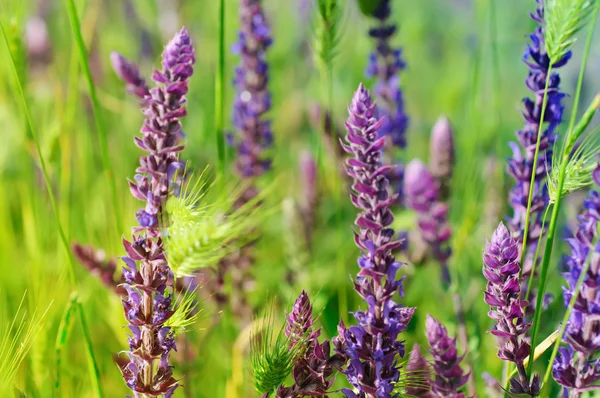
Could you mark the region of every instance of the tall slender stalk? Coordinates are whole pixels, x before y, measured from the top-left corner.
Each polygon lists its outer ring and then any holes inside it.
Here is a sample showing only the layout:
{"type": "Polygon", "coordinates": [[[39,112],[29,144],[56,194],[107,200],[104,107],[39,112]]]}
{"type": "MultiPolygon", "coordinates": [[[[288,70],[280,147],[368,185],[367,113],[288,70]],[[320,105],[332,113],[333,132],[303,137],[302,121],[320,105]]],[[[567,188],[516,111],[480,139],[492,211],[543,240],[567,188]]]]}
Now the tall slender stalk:
{"type": "MultiPolygon", "coordinates": [[[[27,122],[33,138],[34,143],[39,159],[41,168],[55,220],[56,225],[63,248],[67,257],[67,270],[69,282],[73,291],[76,291],[76,281],[74,271],[74,264],[69,245],[62,225],[56,200],[53,192],[49,175],[45,159],[43,155],[33,120],[18,72],[13,54],[10,48],[8,38],[5,31],[4,26],[0,20],[0,30],[6,44],[19,96],[27,122]]],[[[98,369],[82,306],[80,302],[77,307],[77,311],[83,332],[87,358],[90,369],[90,374],[92,386],[98,398],[103,396],[100,386],[98,369]]]]}
{"type": "Polygon", "coordinates": [[[113,205],[113,211],[115,218],[115,223],[119,236],[122,232],[122,222],[118,212],[119,206],[117,191],[114,174],[108,153],[108,149],[107,136],[101,109],[97,95],[88,60],[86,47],[83,38],[76,6],[73,0],[66,0],[69,18],[72,27],[72,31],[79,54],[81,66],[87,83],[89,93],[94,116],[95,123],[98,136],[102,162],[111,193],[113,205]]]}
{"type": "Polygon", "coordinates": [[[224,175],[225,171],[226,158],[224,140],[224,99],[225,53],[225,0],[219,0],[219,30],[218,53],[219,53],[217,71],[215,81],[215,136],[218,155],[219,169],[224,175]]]}

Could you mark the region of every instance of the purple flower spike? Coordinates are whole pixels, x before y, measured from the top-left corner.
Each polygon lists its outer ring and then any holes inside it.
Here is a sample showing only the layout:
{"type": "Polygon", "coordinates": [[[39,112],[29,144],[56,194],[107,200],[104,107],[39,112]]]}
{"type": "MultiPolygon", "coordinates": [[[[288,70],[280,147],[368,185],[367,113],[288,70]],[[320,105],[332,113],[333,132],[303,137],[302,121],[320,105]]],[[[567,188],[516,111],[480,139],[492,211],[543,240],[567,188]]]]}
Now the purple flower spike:
{"type": "Polygon", "coordinates": [[[419,227],[422,239],[428,244],[431,249],[433,258],[440,263],[442,270],[442,280],[446,285],[450,285],[450,276],[447,263],[452,251],[448,245],[451,235],[451,229],[448,223],[448,205],[440,201],[440,184],[433,176],[422,161],[415,159],[408,164],[405,171],[404,195],[407,206],[417,212],[419,227]]]}
{"type": "Polygon", "coordinates": [[[366,72],[367,77],[376,77],[377,81],[374,91],[376,97],[379,102],[377,109],[377,117],[382,119],[382,125],[379,131],[380,136],[388,136],[393,144],[403,149],[406,145],[406,132],[409,120],[405,112],[403,94],[399,87],[400,78],[399,74],[405,67],[401,49],[392,47],[390,42],[397,30],[397,26],[390,21],[391,13],[391,0],[382,0],[372,16],[377,20],[378,25],[369,30],[369,36],[376,40],[376,49],[370,56],[370,60],[366,72]]]}
{"type": "Polygon", "coordinates": [[[355,240],[362,253],[358,260],[360,270],[355,281],[355,289],[368,306],[367,310],[353,313],[358,325],[347,328],[340,324],[339,335],[334,343],[338,352],[345,352],[350,362],[344,372],[356,391],[344,390],[346,397],[394,397],[394,387],[400,377],[398,360],[404,356],[404,343],[398,339],[412,317],[415,308],[406,308],[394,302],[394,295],[403,295],[402,282],[396,275],[401,266],[392,255],[392,251],[400,246],[401,242],[393,240],[394,231],[390,227],[394,218],[389,208],[395,196],[388,196],[388,182],[386,175],[390,168],[381,164],[381,154],[384,144],[384,138],[378,135],[381,122],[375,118],[375,106],[368,91],[361,84],[354,96],[346,123],[347,132],[346,143],[342,143],[344,150],[353,156],[345,162],[347,173],[353,180],[351,198],[353,204],[361,211],[355,222],[359,230],[355,235],[355,240]]]}
{"type": "Polygon", "coordinates": [[[270,160],[266,158],[264,153],[271,145],[273,139],[270,122],[265,119],[265,113],[271,109],[271,95],[268,89],[268,65],[266,61],[266,52],[272,43],[270,28],[260,0],[240,0],[240,13],[241,25],[238,42],[234,46],[233,51],[241,56],[241,62],[235,72],[234,84],[236,91],[233,112],[233,120],[237,133],[237,138],[234,143],[237,153],[236,170],[242,178],[252,178],[264,174],[271,166],[270,160]]]}
{"type": "Polygon", "coordinates": [[[496,323],[495,328],[489,331],[497,337],[500,347],[498,355],[501,359],[515,363],[518,371],[518,378],[511,379],[511,392],[516,394],[521,393],[537,396],[539,392],[539,379],[536,375],[530,385],[524,365],[525,358],[529,355],[530,347],[524,337],[531,324],[525,321],[525,310],[528,301],[520,300],[520,286],[519,275],[520,269],[518,244],[504,224],[500,223],[486,246],[486,250],[483,254],[483,273],[488,282],[484,294],[484,301],[491,307],[489,315],[496,323]]]}
{"type": "MultiPolygon", "coordinates": [[[[514,238],[522,243],[524,234],[532,175],[535,176],[531,200],[531,206],[527,240],[527,257],[534,258],[529,253],[534,253],[538,238],[545,232],[542,226],[543,213],[549,202],[549,198],[545,179],[552,167],[552,148],[557,138],[556,131],[562,120],[563,109],[562,100],[565,95],[559,91],[560,77],[554,72],[549,80],[548,91],[544,90],[550,66],[550,60],[545,50],[544,33],[544,0],[537,0],[538,7],[531,17],[538,24],[528,43],[523,60],[530,70],[525,84],[533,94],[535,98],[524,98],[522,114],[525,121],[524,127],[516,133],[518,143],[510,143],[513,155],[508,164],[508,172],[516,179],[515,186],[510,190],[509,201],[514,211],[508,225],[514,238]],[[541,128],[538,162],[534,165],[536,146],[540,125],[546,125],[541,128]],[[547,103],[544,113],[544,120],[541,120],[543,100],[545,93],[547,97],[547,103]]],[[[531,259],[523,264],[523,279],[522,283],[526,285],[533,266],[531,259]]],[[[554,65],[553,69],[563,66],[571,56],[570,51],[564,58],[554,65]]]]}
{"type": "Polygon", "coordinates": [[[285,332],[289,340],[292,347],[301,342],[311,342],[317,338],[319,333],[315,333],[312,329],[313,323],[312,305],[306,292],[302,290],[302,292],[295,302],[292,311],[287,318],[287,323],[285,332]]]}
{"type": "Polygon", "coordinates": [[[428,314],[426,324],[426,334],[431,348],[430,352],[434,359],[433,366],[436,377],[432,384],[432,391],[436,397],[449,398],[465,398],[464,394],[457,391],[465,385],[469,377],[469,373],[465,374],[461,368],[460,363],[464,356],[459,357],[456,345],[456,340],[449,337],[446,328],[438,321],[428,314]]]}
{"type": "MultiPolygon", "coordinates": [[[[159,222],[171,188],[172,170],[178,167],[178,153],[183,149],[180,118],[186,115],[184,95],[188,92],[188,80],[193,71],[194,53],[187,31],[184,27],[165,48],[163,55],[163,70],[154,72],[153,78],[157,84],[144,97],[142,105],[145,118],[142,130],[142,138],[135,138],[136,145],[148,153],[141,158],[134,181],[128,181],[133,197],[146,201],[145,206],[136,213],[140,226],[133,228],[132,242],[122,239],[128,257],[124,257],[123,277],[126,283],[121,285],[128,294],[122,300],[126,318],[133,334],[129,339],[129,351],[126,357],[119,357],[118,364],[127,385],[136,395],[171,396],[180,383],[173,377],[172,368],[169,364],[169,352],[175,348],[174,337],[169,327],[164,326],[173,314],[171,295],[167,293],[170,271],[165,255],[159,222]]],[[[127,84],[132,84],[136,69],[118,57],[114,57],[127,84]]]]}
{"type": "Polygon", "coordinates": [[[142,99],[150,95],[149,88],[137,65],[129,61],[117,52],[112,52],[110,56],[111,62],[113,69],[119,78],[126,83],[126,88],[128,92],[142,99]]]}
{"type": "Polygon", "coordinates": [[[286,333],[292,348],[297,344],[303,344],[303,354],[294,367],[293,372],[294,385],[287,387],[280,385],[275,392],[275,398],[324,397],[335,381],[334,372],[339,369],[346,363],[347,359],[343,353],[337,353],[331,356],[331,343],[327,340],[320,344],[318,340],[321,330],[313,330],[313,320],[312,307],[308,296],[304,290],[294,303],[292,312],[288,315],[286,333]]]}
{"type": "MultiPolygon", "coordinates": [[[[566,327],[565,333],[562,338],[568,347],[561,347],[553,366],[553,375],[556,381],[564,387],[571,395],[577,398],[582,391],[600,381],[600,359],[594,359],[594,355],[600,350],[600,246],[596,243],[598,239],[598,224],[600,220],[600,195],[596,192],[592,191],[584,202],[584,212],[579,217],[579,223],[577,231],[573,237],[568,240],[571,250],[571,255],[567,258],[564,276],[567,282],[567,286],[563,288],[564,294],[564,305],[568,306],[574,294],[578,295],[566,327]],[[588,261],[589,265],[585,274],[581,288],[576,290],[577,283],[588,261]]],[[[600,187],[600,165],[593,173],[595,183],[600,187]]]]}

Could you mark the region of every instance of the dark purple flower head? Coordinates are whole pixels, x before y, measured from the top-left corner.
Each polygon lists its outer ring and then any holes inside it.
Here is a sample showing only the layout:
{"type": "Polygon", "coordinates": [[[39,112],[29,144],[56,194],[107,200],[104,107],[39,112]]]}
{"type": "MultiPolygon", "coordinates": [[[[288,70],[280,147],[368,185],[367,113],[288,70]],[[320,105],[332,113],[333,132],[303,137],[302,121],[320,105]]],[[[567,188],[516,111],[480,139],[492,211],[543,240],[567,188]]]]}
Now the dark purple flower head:
{"type": "MultiPolygon", "coordinates": [[[[553,374],[555,379],[567,389],[577,391],[591,386],[600,379],[600,360],[594,359],[595,354],[600,350],[600,244],[598,244],[598,224],[600,220],[600,196],[598,192],[592,191],[584,202],[584,211],[578,218],[579,224],[576,233],[567,241],[571,247],[571,253],[566,262],[566,271],[563,275],[567,282],[567,286],[563,288],[564,294],[564,305],[568,306],[574,295],[577,295],[574,306],[567,324],[563,340],[569,347],[562,348],[553,366],[553,374]],[[577,289],[578,280],[583,276],[583,283],[581,289],[577,289]]],[[[593,174],[595,182],[600,187],[600,165],[593,174]]]]}
{"type": "Polygon", "coordinates": [[[432,384],[432,392],[438,397],[444,397],[463,398],[466,396],[458,391],[461,387],[465,385],[469,377],[469,373],[464,373],[461,368],[460,363],[464,356],[459,356],[456,345],[456,339],[450,338],[446,329],[439,321],[428,315],[426,323],[426,334],[431,348],[430,352],[433,357],[433,368],[436,376],[432,384]]]}
{"type": "Polygon", "coordinates": [[[397,272],[402,264],[395,261],[391,252],[402,244],[393,240],[394,232],[391,227],[393,216],[389,208],[395,197],[388,194],[388,182],[386,175],[390,167],[381,165],[381,154],[384,144],[384,137],[379,137],[378,130],[382,123],[375,118],[375,106],[368,92],[361,83],[349,108],[349,116],[346,122],[347,133],[346,142],[342,144],[345,151],[353,156],[346,161],[347,174],[353,179],[351,198],[354,205],[361,211],[355,222],[359,230],[355,235],[355,240],[362,253],[358,261],[360,270],[355,281],[355,289],[368,306],[367,310],[353,313],[358,325],[346,329],[342,324],[335,343],[337,351],[345,353],[350,361],[345,373],[349,381],[358,391],[358,395],[351,391],[343,390],[348,397],[388,397],[393,396],[394,386],[400,378],[398,359],[404,356],[404,343],[398,340],[399,335],[406,327],[414,312],[414,308],[406,308],[394,302],[394,297],[397,293],[402,296],[402,279],[397,279],[397,272]]]}
{"type": "Polygon", "coordinates": [[[378,101],[377,117],[382,119],[382,125],[379,131],[380,136],[389,136],[393,145],[403,148],[407,145],[405,137],[409,121],[405,111],[403,94],[399,86],[400,80],[399,74],[405,67],[405,63],[402,58],[402,53],[400,49],[392,47],[391,40],[398,29],[390,20],[391,15],[390,0],[382,0],[372,16],[377,20],[377,25],[369,30],[369,35],[376,40],[376,50],[371,54],[366,73],[367,77],[376,77],[377,81],[374,90],[375,95],[378,101]]]}
{"type": "Polygon", "coordinates": [[[292,311],[287,318],[287,323],[285,331],[286,335],[290,341],[291,346],[294,346],[299,343],[306,342],[310,343],[318,338],[319,333],[313,330],[313,321],[312,306],[306,292],[302,290],[302,292],[295,302],[292,311]]]}
{"type": "Polygon", "coordinates": [[[271,95],[268,89],[268,65],[266,61],[266,52],[272,43],[270,28],[263,9],[260,0],[241,0],[240,7],[240,14],[241,24],[238,41],[234,46],[233,51],[241,57],[241,64],[236,68],[234,82],[236,93],[233,110],[233,121],[237,134],[234,144],[237,151],[236,171],[244,178],[250,178],[260,176],[269,169],[271,163],[264,153],[271,145],[273,139],[270,122],[265,117],[265,113],[271,109],[271,95]]]}
{"type": "MultiPolygon", "coordinates": [[[[129,351],[126,357],[120,357],[118,363],[127,385],[137,394],[170,397],[179,384],[172,374],[172,368],[169,364],[169,352],[176,348],[172,330],[164,325],[173,315],[171,295],[167,291],[170,274],[170,269],[166,260],[159,224],[165,203],[169,195],[175,170],[182,168],[177,155],[183,148],[180,142],[182,136],[180,120],[186,114],[184,96],[188,90],[188,80],[193,71],[194,53],[187,31],[184,27],[166,47],[163,54],[163,68],[152,75],[157,85],[144,95],[142,105],[145,118],[141,138],[135,137],[136,146],[148,153],[141,157],[134,181],[129,181],[130,191],[135,198],[146,201],[145,206],[135,214],[140,226],[133,228],[132,242],[122,239],[127,256],[121,258],[125,264],[123,268],[124,288],[128,294],[122,300],[126,318],[130,325],[129,351]]],[[[132,84],[135,69],[117,57],[113,57],[126,83],[132,84]]]]}
{"type": "MultiPolygon", "coordinates": [[[[533,246],[542,232],[542,214],[549,201],[545,179],[552,166],[552,148],[556,139],[556,130],[562,120],[563,109],[562,100],[565,95],[559,91],[560,76],[554,72],[549,81],[548,91],[544,90],[550,66],[550,61],[545,49],[544,34],[544,6],[542,0],[537,0],[538,8],[531,16],[538,24],[534,33],[530,35],[530,41],[525,52],[524,61],[530,69],[526,84],[529,89],[534,95],[534,99],[528,98],[523,99],[524,108],[522,112],[525,122],[524,127],[516,133],[519,144],[511,143],[513,155],[509,162],[508,171],[515,178],[516,183],[510,194],[510,203],[514,210],[513,216],[509,223],[512,234],[517,239],[522,241],[524,232],[531,177],[535,175],[535,183],[533,191],[530,220],[527,241],[533,246]],[[535,166],[533,163],[540,124],[545,124],[541,131],[538,162],[535,166]],[[547,91],[547,104],[544,114],[544,120],[541,120],[543,97],[547,91]]],[[[556,68],[564,65],[571,56],[570,51],[562,60],[552,66],[556,68]]],[[[526,268],[523,273],[528,273],[526,268]]]]}
{"type": "Polygon", "coordinates": [[[498,338],[500,346],[498,355],[501,359],[515,363],[519,372],[519,378],[511,381],[512,392],[522,391],[535,397],[539,392],[539,385],[533,381],[530,385],[523,362],[530,352],[530,345],[524,340],[524,336],[531,325],[525,319],[525,310],[528,302],[520,299],[520,283],[519,278],[520,266],[519,261],[520,257],[518,244],[504,224],[500,223],[487,245],[483,255],[483,273],[488,282],[484,294],[484,300],[491,308],[488,314],[495,322],[495,328],[489,331],[498,338]]]}

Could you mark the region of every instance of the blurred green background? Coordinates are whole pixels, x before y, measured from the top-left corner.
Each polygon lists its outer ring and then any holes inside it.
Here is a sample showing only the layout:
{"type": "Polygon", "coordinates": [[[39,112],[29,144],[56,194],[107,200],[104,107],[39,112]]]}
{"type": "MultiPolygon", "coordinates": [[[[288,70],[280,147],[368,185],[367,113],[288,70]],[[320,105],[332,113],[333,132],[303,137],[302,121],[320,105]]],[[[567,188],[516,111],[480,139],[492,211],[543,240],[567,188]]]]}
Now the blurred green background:
{"type": "MultiPolygon", "coordinates": [[[[94,244],[113,257],[122,255],[121,238],[135,222],[133,214],[138,205],[129,193],[125,178],[133,176],[140,152],[132,143],[143,121],[135,99],[129,97],[109,66],[109,55],[114,49],[139,62],[146,76],[157,66],[162,46],[182,24],[187,26],[195,43],[197,62],[188,97],[188,115],[183,123],[188,142],[182,156],[199,169],[217,162],[214,132],[214,84],[218,54],[218,2],[202,0],[77,0],[88,57],[101,107],[101,115],[108,132],[109,157],[117,184],[118,208],[114,209],[103,167],[91,104],[72,35],[65,2],[57,0],[0,0],[0,19],[5,26],[40,140],[68,240],[94,244]],[[118,231],[116,218],[124,227],[118,231]]],[[[507,191],[513,183],[503,170],[510,151],[507,143],[522,124],[519,101],[527,93],[524,83],[528,70],[521,60],[527,38],[534,26],[527,13],[535,8],[534,0],[393,0],[393,12],[400,29],[393,43],[403,48],[408,67],[401,76],[410,123],[407,151],[397,153],[399,159],[427,158],[429,132],[438,115],[447,114],[456,129],[457,163],[452,187],[451,214],[454,253],[451,263],[468,316],[469,350],[481,397],[486,395],[482,372],[499,377],[502,371],[494,339],[486,331],[491,325],[482,296],[481,253],[496,224],[508,214],[507,191]]],[[[302,288],[310,293],[326,337],[333,337],[342,309],[355,309],[361,304],[351,288],[358,252],[352,241],[352,223],[356,212],[342,192],[335,192],[334,172],[324,167],[318,178],[323,197],[318,210],[313,251],[309,254],[294,246],[301,232],[280,203],[302,198],[297,160],[302,149],[314,149],[320,133],[311,127],[306,113],[312,103],[324,103],[324,83],[309,56],[314,24],[302,7],[311,0],[264,0],[273,30],[274,44],[268,54],[273,98],[274,168],[264,181],[275,186],[268,201],[278,210],[266,221],[256,249],[255,287],[249,301],[258,309],[274,298],[282,306],[281,317],[302,288]],[[293,286],[282,282],[289,268],[301,269],[293,286]]],[[[32,139],[18,96],[6,46],[0,43],[0,265],[0,323],[8,326],[24,294],[28,323],[36,320],[47,309],[43,324],[16,376],[16,386],[29,397],[51,397],[57,370],[55,344],[58,328],[71,292],[66,271],[67,257],[60,243],[32,139]]],[[[254,397],[245,364],[247,333],[227,311],[221,314],[205,299],[199,323],[186,336],[174,358],[176,376],[184,378],[177,397],[254,397]]],[[[127,390],[111,356],[126,348],[126,329],[119,298],[76,263],[78,292],[87,316],[105,397],[125,396],[127,390]]],[[[334,119],[341,124],[346,115],[346,107],[359,82],[372,85],[363,75],[372,43],[366,33],[371,22],[360,13],[354,1],[347,0],[343,35],[334,67],[334,119]]],[[[409,349],[415,342],[425,346],[424,317],[429,312],[455,330],[450,295],[441,288],[438,268],[433,265],[405,266],[405,305],[419,307],[404,338],[409,349]]],[[[80,328],[76,321],[60,367],[62,386],[57,397],[93,397],[80,328]]],[[[599,71],[600,44],[593,46],[584,86],[583,107],[600,88],[599,71]]],[[[582,39],[570,64],[561,71],[563,92],[573,95],[581,54],[582,39]]],[[[226,0],[226,49],[237,39],[237,1],[226,0]]],[[[542,337],[554,330],[564,311],[560,296],[542,317],[542,337]]],[[[230,83],[237,58],[226,52],[226,116],[230,130],[229,109],[234,95],[230,83]]],[[[556,250],[557,258],[551,265],[550,291],[560,295],[559,255],[565,250],[556,250]]],[[[413,229],[415,220],[409,212],[397,212],[397,229],[413,229]]],[[[568,96],[565,115],[570,115],[572,96],[568,96]]],[[[335,386],[345,386],[342,376],[335,386]]]]}

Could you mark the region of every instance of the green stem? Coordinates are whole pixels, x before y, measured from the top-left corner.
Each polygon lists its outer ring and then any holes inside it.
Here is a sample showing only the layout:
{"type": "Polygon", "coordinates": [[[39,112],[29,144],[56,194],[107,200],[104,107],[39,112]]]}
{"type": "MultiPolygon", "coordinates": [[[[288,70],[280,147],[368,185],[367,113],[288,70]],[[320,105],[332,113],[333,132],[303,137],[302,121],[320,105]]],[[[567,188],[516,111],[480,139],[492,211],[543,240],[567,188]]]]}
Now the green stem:
{"type": "MultiPolygon", "coordinates": [[[[543,234],[540,234],[536,247],[536,249],[532,264],[532,268],[528,282],[527,291],[526,290],[525,300],[529,300],[529,297],[532,289],[534,277],[536,270],[537,261],[539,254],[543,236],[543,234]]],[[[546,207],[542,220],[542,232],[546,226],[546,222],[550,207],[546,207]]]]}
{"type": "MultiPolygon", "coordinates": [[[[552,71],[552,64],[550,64],[547,74],[546,79],[541,112],[537,134],[536,147],[532,167],[532,173],[530,181],[526,214],[521,252],[521,265],[523,264],[526,256],[526,252],[529,229],[530,216],[534,190],[537,166],[539,158],[539,150],[542,132],[544,127],[545,112],[546,110],[548,98],[548,89],[552,71]]],[[[519,272],[519,281],[522,277],[523,265],[519,272]]],[[[533,278],[533,275],[529,276],[533,278]]]]}
{"type": "Polygon", "coordinates": [[[219,0],[219,17],[218,66],[215,82],[215,137],[218,154],[219,168],[224,175],[225,171],[226,159],[224,140],[224,99],[225,53],[225,0],[219,0]]]}
{"type": "MultiPolygon", "coordinates": [[[[76,283],[74,271],[74,263],[68,242],[61,222],[57,204],[53,191],[45,159],[43,155],[32,117],[14,59],[4,27],[0,20],[0,29],[7,47],[16,84],[23,110],[33,138],[34,143],[39,159],[41,168],[55,220],[57,229],[67,258],[67,269],[68,277],[72,290],[76,291],[76,283]]],[[[90,367],[90,374],[95,392],[97,397],[103,397],[99,381],[99,373],[87,327],[84,321],[83,312],[83,308],[80,308],[80,320],[83,331],[86,350],[90,367]]]]}
{"type": "Polygon", "coordinates": [[[115,223],[119,236],[122,232],[122,222],[119,216],[119,205],[115,179],[108,152],[107,136],[101,109],[97,95],[87,56],[87,52],[81,31],[81,27],[74,0],[66,0],[69,17],[75,42],[78,49],[81,65],[87,84],[94,116],[95,124],[99,140],[102,163],[105,172],[112,198],[115,223]]]}

